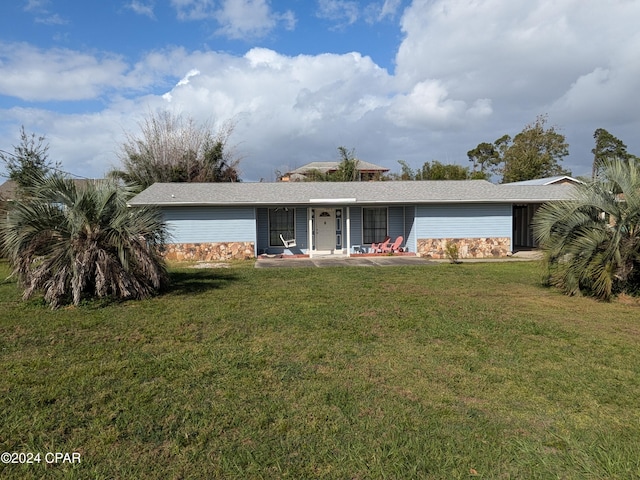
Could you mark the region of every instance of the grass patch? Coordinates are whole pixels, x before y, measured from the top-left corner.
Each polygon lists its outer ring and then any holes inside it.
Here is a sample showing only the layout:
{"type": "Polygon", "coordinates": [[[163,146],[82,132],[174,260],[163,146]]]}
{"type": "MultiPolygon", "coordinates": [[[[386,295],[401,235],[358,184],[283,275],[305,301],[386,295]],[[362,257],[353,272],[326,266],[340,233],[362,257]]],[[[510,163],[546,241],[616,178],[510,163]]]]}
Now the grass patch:
{"type": "MultiPolygon", "coordinates": [[[[86,306],[50,311],[38,299],[22,303],[15,283],[0,283],[0,452],[80,452],[81,464],[0,465],[2,478],[325,478],[329,479],[410,478],[634,478],[640,476],[640,361],[638,307],[630,302],[599,303],[589,299],[567,297],[540,286],[541,271],[535,262],[370,268],[254,269],[249,261],[224,269],[173,269],[173,289],[164,296],[145,301],[86,306]]],[[[8,266],[0,263],[0,278],[6,278],[8,266]]]]}

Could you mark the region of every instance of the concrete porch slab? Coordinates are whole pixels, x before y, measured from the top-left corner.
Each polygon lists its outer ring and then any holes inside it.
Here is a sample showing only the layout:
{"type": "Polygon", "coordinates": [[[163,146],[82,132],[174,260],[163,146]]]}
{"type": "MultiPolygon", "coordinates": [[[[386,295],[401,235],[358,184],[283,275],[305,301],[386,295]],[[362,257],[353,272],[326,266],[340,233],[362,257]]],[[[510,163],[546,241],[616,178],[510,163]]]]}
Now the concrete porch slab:
{"type": "Polygon", "coordinates": [[[362,267],[385,266],[416,265],[421,265],[436,264],[437,262],[414,256],[374,256],[340,257],[327,257],[305,258],[259,258],[255,264],[255,268],[317,267],[328,267],[345,266],[362,267]]]}

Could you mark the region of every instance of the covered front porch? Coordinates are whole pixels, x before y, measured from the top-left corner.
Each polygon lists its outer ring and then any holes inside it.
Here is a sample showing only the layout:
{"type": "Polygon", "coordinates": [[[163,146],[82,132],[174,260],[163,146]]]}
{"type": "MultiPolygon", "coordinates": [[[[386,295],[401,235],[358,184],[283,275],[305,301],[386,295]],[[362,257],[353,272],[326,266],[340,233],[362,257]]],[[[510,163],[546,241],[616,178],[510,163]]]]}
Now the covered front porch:
{"type": "Polygon", "coordinates": [[[396,206],[369,206],[351,205],[343,203],[333,204],[325,201],[313,206],[285,206],[257,209],[257,255],[281,255],[313,257],[345,257],[370,254],[371,244],[382,242],[388,235],[393,240],[402,236],[402,250],[415,253],[415,248],[410,248],[410,243],[413,239],[414,207],[396,206]]]}

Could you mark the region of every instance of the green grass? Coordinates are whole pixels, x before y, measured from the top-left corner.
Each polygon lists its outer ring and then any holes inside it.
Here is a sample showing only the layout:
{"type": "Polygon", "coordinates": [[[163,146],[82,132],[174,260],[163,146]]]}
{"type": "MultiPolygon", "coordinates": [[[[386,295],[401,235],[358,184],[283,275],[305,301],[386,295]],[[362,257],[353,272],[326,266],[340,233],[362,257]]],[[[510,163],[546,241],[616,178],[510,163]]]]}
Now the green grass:
{"type": "MultiPolygon", "coordinates": [[[[638,306],[630,302],[599,303],[589,299],[567,297],[540,285],[541,272],[536,262],[371,268],[253,269],[251,262],[213,270],[174,269],[172,292],[149,301],[101,304],[51,311],[38,299],[22,303],[15,282],[0,283],[0,452],[79,452],[81,464],[0,465],[1,478],[204,478],[451,479],[462,478],[533,479],[640,478],[640,327],[638,306]]],[[[0,263],[0,278],[6,278],[8,266],[0,263]]]]}

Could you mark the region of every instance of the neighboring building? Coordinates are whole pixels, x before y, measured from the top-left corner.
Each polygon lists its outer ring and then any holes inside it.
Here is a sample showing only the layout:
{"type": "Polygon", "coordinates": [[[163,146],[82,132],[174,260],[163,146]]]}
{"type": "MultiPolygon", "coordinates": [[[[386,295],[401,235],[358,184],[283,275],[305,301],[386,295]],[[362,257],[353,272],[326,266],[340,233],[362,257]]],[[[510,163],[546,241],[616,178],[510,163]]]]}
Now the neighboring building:
{"type": "Polygon", "coordinates": [[[504,185],[536,185],[540,186],[553,185],[576,185],[584,183],[584,182],[570,176],[554,176],[550,177],[528,180],[524,181],[512,182],[504,185]]]}
{"type": "MultiPolygon", "coordinates": [[[[16,182],[12,180],[8,180],[0,185],[0,215],[5,215],[11,202],[17,199],[18,191],[18,186],[16,182]]],[[[82,188],[90,182],[93,183],[103,181],[98,179],[74,179],[74,182],[77,188],[82,188]]]]}
{"type": "Polygon", "coordinates": [[[545,202],[570,199],[574,187],[558,185],[496,185],[483,180],[466,181],[315,182],[259,183],[156,183],[129,201],[131,206],[155,206],[161,209],[172,236],[172,243],[167,245],[167,258],[175,260],[212,260],[253,257],[263,254],[348,255],[364,249],[388,236],[394,239],[402,235],[404,249],[417,255],[432,258],[446,258],[445,246],[450,242],[457,244],[462,258],[504,257],[520,248],[533,246],[529,213],[545,202]],[[294,240],[295,246],[285,247],[282,240],[294,240]]]}
{"type": "MultiPolygon", "coordinates": [[[[8,180],[0,185],[0,201],[11,201],[15,200],[17,192],[17,183],[12,180],[8,180]]],[[[94,183],[104,181],[103,179],[73,179],[74,182],[77,188],[82,188],[89,183],[94,183]]]]}
{"type": "MultiPolygon", "coordinates": [[[[286,173],[278,180],[283,182],[298,181],[303,181],[307,179],[309,175],[318,172],[322,174],[326,174],[335,172],[339,169],[340,162],[334,161],[329,161],[325,162],[312,162],[286,173]]],[[[376,165],[371,163],[358,160],[357,167],[359,174],[359,180],[366,181],[379,179],[382,175],[389,171],[388,168],[376,165]]]]}
{"type": "Polygon", "coordinates": [[[7,201],[15,199],[16,181],[8,180],[0,185],[0,201],[7,201]]]}

